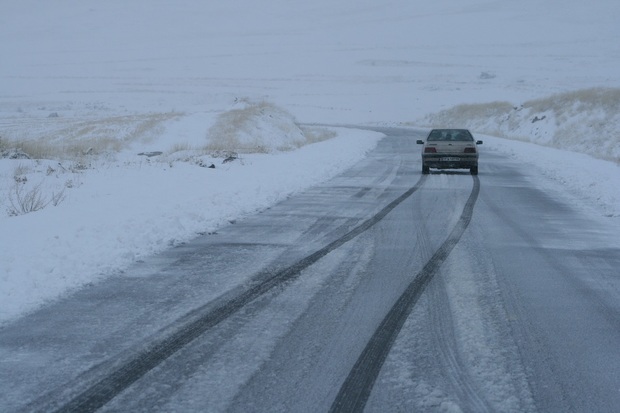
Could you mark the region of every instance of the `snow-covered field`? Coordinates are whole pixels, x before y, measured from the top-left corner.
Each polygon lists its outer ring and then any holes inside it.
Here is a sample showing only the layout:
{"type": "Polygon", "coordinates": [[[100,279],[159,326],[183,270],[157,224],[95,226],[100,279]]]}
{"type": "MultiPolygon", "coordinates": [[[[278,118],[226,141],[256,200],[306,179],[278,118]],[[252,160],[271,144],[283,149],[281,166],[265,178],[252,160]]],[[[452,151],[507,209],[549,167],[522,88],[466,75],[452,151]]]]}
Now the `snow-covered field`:
{"type": "Polygon", "coordinates": [[[300,123],[428,126],[434,124],[466,124],[475,131],[518,140],[484,137],[483,151],[504,152],[530,165],[598,214],[616,221],[620,215],[620,145],[619,122],[620,2],[613,0],[520,1],[444,0],[429,2],[358,0],[298,2],[289,0],[205,2],[59,0],[55,2],[27,0],[0,4],[0,222],[0,322],[9,320],[80,285],[95,281],[142,258],[268,206],[308,186],[329,178],[364,156],[380,136],[375,133],[345,128],[300,127],[300,123]],[[235,151],[237,158],[223,163],[235,151]]]}

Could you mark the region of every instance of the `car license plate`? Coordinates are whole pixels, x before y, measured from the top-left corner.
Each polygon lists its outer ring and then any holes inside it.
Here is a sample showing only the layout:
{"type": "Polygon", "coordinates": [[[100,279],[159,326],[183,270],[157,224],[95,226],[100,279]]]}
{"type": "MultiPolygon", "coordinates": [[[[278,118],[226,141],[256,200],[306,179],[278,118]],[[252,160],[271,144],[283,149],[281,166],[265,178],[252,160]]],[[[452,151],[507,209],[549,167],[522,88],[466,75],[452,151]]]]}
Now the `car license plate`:
{"type": "Polygon", "coordinates": [[[453,162],[460,161],[460,158],[456,157],[444,157],[440,159],[440,161],[447,162],[453,162]]]}

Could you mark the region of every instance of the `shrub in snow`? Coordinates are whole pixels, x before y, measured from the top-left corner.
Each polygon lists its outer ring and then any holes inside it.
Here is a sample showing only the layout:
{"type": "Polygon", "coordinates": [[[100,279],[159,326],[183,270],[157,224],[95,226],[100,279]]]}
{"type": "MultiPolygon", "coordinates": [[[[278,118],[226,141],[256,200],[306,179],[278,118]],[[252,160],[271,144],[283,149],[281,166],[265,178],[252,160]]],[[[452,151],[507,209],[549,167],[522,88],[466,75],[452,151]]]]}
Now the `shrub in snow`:
{"type": "Polygon", "coordinates": [[[0,142],[0,154],[11,148],[16,148],[29,155],[30,159],[54,159],[58,160],[75,159],[80,159],[84,157],[107,156],[127,149],[136,144],[148,143],[160,136],[165,130],[163,125],[167,122],[179,118],[181,114],[173,112],[123,116],[97,117],[84,119],[61,117],[56,118],[52,116],[44,119],[26,119],[34,126],[26,127],[27,133],[16,133],[12,136],[5,136],[0,142]]]}
{"type": "Polygon", "coordinates": [[[17,159],[30,159],[30,156],[22,150],[20,149],[14,148],[10,148],[12,149],[1,150],[0,153],[0,158],[17,159]]]}
{"type": "Polygon", "coordinates": [[[314,143],[319,142],[336,137],[337,133],[334,130],[325,128],[318,127],[300,126],[300,127],[303,132],[306,139],[307,143],[314,143]]]}
{"type": "Polygon", "coordinates": [[[276,151],[283,151],[295,149],[307,143],[306,137],[291,114],[273,104],[266,102],[253,103],[241,102],[242,107],[233,109],[221,114],[208,132],[209,143],[206,149],[210,151],[226,151],[242,153],[268,153],[276,151]]]}
{"type": "Polygon", "coordinates": [[[51,204],[55,206],[59,205],[66,197],[64,188],[58,192],[54,192],[48,197],[44,196],[42,189],[42,183],[37,184],[27,189],[27,180],[16,178],[14,185],[8,197],[9,203],[9,207],[7,212],[9,216],[15,216],[22,215],[40,210],[51,204]]]}
{"type": "Polygon", "coordinates": [[[13,216],[23,215],[43,209],[49,205],[58,206],[66,197],[65,190],[74,185],[72,180],[66,181],[64,185],[59,186],[58,183],[52,184],[48,184],[45,179],[36,184],[32,178],[44,174],[54,180],[58,179],[59,170],[67,171],[61,164],[57,164],[56,170],[51,164],[40,163],[39,161],[21,163],[15,167],[13,174],[13,185],[7,190],[7,194],[3,201],[4,206],[8,215],[13,216]]]}
{"type": "Polygon", "coordinates": [[[9,216],[14,216],[21,215],[43,209],[47,204],[43,199],[40,188],[41,184],[37,185],[29,190],[24,189],[26,183],[16,179],[13,189],[9,195],[10,206],[8,212],[9,216]]]}

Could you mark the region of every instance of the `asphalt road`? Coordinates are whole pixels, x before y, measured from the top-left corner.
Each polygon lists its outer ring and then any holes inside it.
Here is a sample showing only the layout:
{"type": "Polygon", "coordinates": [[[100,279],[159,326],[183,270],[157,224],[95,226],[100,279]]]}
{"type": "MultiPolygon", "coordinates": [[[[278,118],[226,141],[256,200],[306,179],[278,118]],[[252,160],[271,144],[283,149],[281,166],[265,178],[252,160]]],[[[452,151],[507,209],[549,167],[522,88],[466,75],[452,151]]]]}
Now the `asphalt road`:
{"type": "Polygon", "coordinates": [[[500,154],[481,147],[480,176],[472,177],[468,171],[437,172],[422,176],[416,130],[383,129],[387,136],[367,158],[345,173],[273,207],[148,260],[0,329],[0,410],[5,411],[361,411],[541,411],[615,411],[620,404],[620,243],[616,230],[590,211],[572,205],[568,195],[539,187],[535,174],[500,154]]]}

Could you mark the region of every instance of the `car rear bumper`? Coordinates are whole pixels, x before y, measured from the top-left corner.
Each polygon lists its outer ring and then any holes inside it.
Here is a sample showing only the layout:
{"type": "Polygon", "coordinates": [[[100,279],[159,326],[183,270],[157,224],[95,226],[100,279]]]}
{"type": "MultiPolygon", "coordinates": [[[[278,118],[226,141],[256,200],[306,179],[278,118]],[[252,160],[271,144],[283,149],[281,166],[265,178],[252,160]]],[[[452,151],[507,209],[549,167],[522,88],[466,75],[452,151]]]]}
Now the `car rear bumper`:
{"type": "Polygon", "coordinates": [[[478,164],[478,154],[456,154],[452,155],[444,154],[423,154],[422,157],[423,165],[431,168],[444,169],[468,169],[472,167],[476,167],[478,164]]]}

